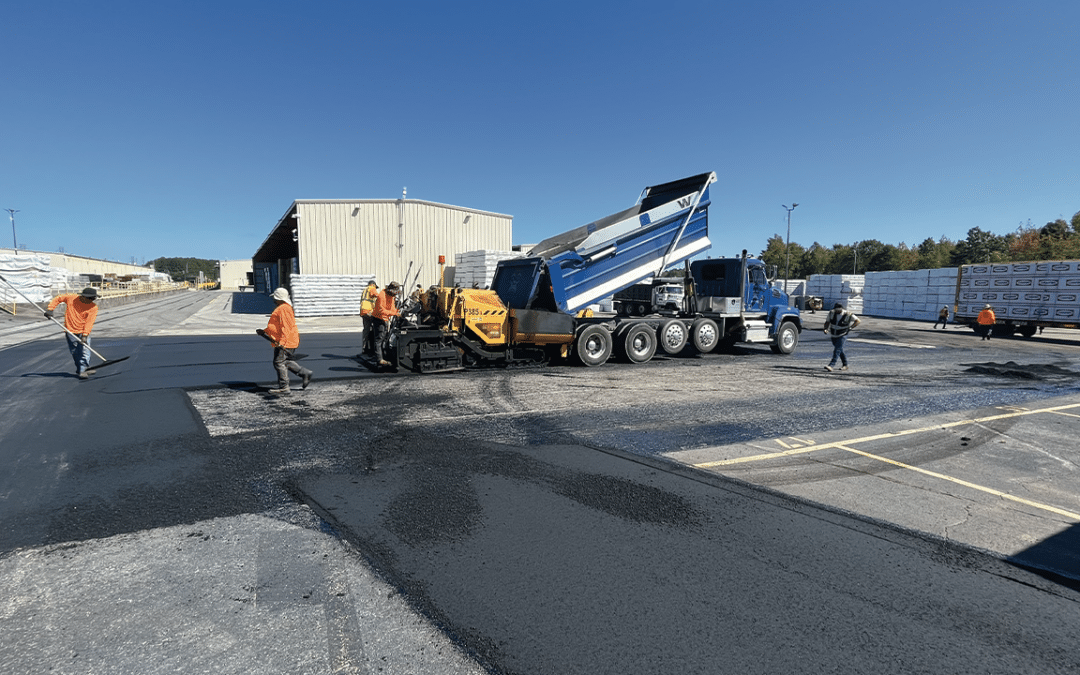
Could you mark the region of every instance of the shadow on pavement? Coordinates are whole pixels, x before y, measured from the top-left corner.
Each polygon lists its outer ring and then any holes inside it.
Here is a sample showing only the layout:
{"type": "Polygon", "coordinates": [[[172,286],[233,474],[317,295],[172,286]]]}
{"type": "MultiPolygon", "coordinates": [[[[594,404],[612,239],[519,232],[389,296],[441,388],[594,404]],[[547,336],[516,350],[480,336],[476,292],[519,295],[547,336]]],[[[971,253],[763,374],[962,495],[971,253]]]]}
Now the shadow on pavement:
{"type": "Polygon", "coordinates": [[[1080,591],[1080,524],[1076,524],[1008,558],[1009,562],[1072,590],[1080,591]]]}
{"type": "Polygon", "coordinates": [[[236,314],[268,314],[272,313],[275,307],[274,301],[268,296],[260,293],[250,293],[232,292],[231,313],[236,314]]]}

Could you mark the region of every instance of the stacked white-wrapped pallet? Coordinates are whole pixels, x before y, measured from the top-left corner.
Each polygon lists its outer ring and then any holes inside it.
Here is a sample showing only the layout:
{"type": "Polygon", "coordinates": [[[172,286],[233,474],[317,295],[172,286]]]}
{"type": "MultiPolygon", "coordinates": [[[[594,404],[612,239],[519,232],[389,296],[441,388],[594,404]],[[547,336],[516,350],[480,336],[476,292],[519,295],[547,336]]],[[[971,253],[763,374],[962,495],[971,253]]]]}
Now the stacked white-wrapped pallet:
{"type": "Polygon", "coordinates": [[[359,314],[362,295],[374,275],[294,275],[290,279],[292,302],[296,317],[329,316],[350,316],[359,314]]]}
{"type": "Polygon", "coordinates": [[[0,283],[0,304],[25,303],[27,298],[34,302],[44,302],[50,299],[52,284],[51,279],[50,256],[31,254],[1,254],[0,259],[0,273],[8,283],[0,283]]]}
{"type": "Polygon", "coordinates": [[[500,260],[511,259],[521,257],[521,253],[511,251],[478,250],[455,254],[455,284],[465,288],[477,287],[482,288],[490,287],[497,264],[500,260]]]}
{"type": "Polygon", "coordinates": [[[984,305],[991,304],[998,319],[1074,322],[1080,320],[1080,261],[1008,263],[963,266],[957,312],[958,317],[976,317],[984,305]]]}
{"type": "Polygon", "coordinates": [[[831,309],[835,303],[840,302],[850,311],[857,313],[863,312],[863,298],[865,282],[864,275],[811,275],[806,282],[806,295],[822,297],[824,310],[831,309]]]}

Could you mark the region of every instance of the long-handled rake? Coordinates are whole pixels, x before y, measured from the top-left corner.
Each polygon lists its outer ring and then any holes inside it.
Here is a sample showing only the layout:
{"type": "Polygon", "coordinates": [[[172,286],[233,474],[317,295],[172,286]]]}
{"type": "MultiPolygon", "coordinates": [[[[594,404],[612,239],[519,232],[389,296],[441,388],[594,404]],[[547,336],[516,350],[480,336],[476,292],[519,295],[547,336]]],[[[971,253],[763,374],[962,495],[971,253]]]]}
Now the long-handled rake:
{"type": "MultiPolygon", "coordinates": [[[[94,369],[98,369],[124,361],[130,358],[130,356],[125,356],[117,359],[109,360],[95,350],[88,344],[84,344],[88,350],[104,362],[91,367],[94,369]]],[[[44,314],[45,311],[0,274],[0,280],[21,296],[28,302],[44,314]]],[[[78,339],[77,335],[68,329],[59,321],[52,317],[47,317],[67,333],[78,339]]]]}

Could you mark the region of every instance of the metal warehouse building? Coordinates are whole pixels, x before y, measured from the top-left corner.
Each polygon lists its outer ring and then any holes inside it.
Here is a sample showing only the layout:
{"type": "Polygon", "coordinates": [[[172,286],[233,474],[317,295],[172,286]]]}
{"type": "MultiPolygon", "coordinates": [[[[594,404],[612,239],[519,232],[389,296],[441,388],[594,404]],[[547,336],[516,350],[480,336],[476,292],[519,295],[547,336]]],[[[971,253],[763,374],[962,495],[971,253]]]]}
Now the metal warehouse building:
{"type": "Polygon", "coordinates": [[[425,201],[404,199],[400,200],[295,200],[252,258],[255,291],[270,294],[278,285],[290,289],[298,316],[358,314],[359,294],[369,279],[374,278],[381,287],[392,281],[404,282],[411,265],[408,282],[419,272],[416,282],[426,287],[437,281],[440,254],[451,266],[457,254],[479,250],[510,251],[512,246],[512,216],[425,201]]]}

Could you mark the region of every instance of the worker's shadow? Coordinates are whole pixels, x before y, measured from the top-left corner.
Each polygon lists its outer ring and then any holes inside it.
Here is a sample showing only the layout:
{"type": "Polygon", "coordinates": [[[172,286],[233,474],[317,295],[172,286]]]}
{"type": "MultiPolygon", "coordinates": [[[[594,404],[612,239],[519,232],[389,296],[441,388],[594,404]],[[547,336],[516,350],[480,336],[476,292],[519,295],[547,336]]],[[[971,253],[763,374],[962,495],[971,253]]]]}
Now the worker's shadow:
{"type": "Polygon", "coordinates": [[[353,365],[342,365],[329,367],[328,370],[342,372],[365,372],[369,369],[364,367],[357,354],[344,354],[324,353],[320,356],[325,359],[344,361],[351,361],[353,365]]]}
{"type": "MultiPolygon", "coordinates": [[[[46,373],[24,373],[19,377],[28,378],[52,378],[78,380],[78,376],[74,373],[70,372],[48,372],[46,373]]],[[[92,381],[97,380],[117,374],[117,372],[91,375],[86,381],[92,381]]]]}

